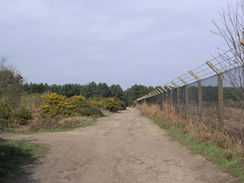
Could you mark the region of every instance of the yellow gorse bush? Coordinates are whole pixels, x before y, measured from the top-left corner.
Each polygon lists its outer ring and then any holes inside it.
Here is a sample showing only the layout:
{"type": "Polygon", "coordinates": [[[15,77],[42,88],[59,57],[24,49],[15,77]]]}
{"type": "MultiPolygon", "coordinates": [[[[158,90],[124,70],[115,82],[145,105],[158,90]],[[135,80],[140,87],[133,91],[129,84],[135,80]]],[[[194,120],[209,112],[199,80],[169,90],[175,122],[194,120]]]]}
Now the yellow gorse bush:
{"type": "Polygon", "coordinates": [[[84,97],[82,96],[74,96],[70,98],[54,93],[51,94],[47,96],[42,97],[44,100],[46,104],[41,106],[41,113],[43,117],[58,117],[56,116],[67,117],[81,115],[81,116],[102,115],[101,111],[98,109],[100,108],[111,111],[112,112],[116,112],[120,110],[124,110],[125,108],[125,103],[120,100],[116,98],[110,97],[111,98],[93,99],[89,101],[84,97]]]}
{"type": "Polygon", "coordinates": [[[93,99],[89,101],[91,105],[95,106],[99,108],[102,108],[102,104],[101,99],[93,99]]]}
{"type": "Polygon", "coordinates": [[[116,112],[120,110],[124,110],[126,107],[124,102],[118,99],[113,97],[108,97],[110,98],[103,98],[99,100],[101,101],[98,101],[98,104],[104,109],[108,110],[112,112],[116,112]]]}
{"type": "Polygon", "coordinates": [[[81,96],[76,96],[69,98],[59,95],[55,93],[51,93],[53,94],[47,96],[43,96],[44,101],[45,99],[46,104],[41,106],[41,113],[43,117],[54,117],[58,116],[67,117],[78,115],[84,116],[97,115],[101,115],[101,112],[90,104],[85,97],[81,96]]]}
{"type": "Polygon", "coordinates": [[[67,112],[67,108],[70,108],[71,106],[72,105],[68,102],[67,97],[59,95],[55,93],[52,94],[47,96],[43,96],[44,101],[45,99],[46,104],[41,106],[41,112],[43,116],[48,116],[52,117],[60,115],[68,115],[67,112]]]}

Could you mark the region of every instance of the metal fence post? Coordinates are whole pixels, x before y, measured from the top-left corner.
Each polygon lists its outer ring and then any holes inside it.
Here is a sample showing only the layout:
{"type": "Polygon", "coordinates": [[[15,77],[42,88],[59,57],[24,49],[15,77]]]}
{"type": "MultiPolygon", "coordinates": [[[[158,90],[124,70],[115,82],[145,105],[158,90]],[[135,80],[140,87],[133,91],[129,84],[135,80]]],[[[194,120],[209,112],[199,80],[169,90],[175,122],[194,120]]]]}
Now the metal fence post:
{"type": "Polygon", "coordinates": [[[185,96],[184,95],[185,101],[185,115],[187,119],[189,115],[189,100],[188,87],[188,83],[184,80],[182,78],[178,77],[179,80],[184,84],[184,88],[185,96]]]}
{"type": "Polygon", "coordinates": [[[189,71],[190,74],[197,80],[198,84],[198,115],[202,117],[202,80],[197,76],[198,75],[193,72],[193,71],[189,71]]]}
{"type": "Polygon", "coordinates": [[[173,105],[173,92],[171,88],[170,93],[170,103],[172,107],[173,105]]]}
{"type": "Polygon", "coordinates": [[[180,88],[178,86],[176,90],[177,90],[177,101],[178,111],[180,107],[180,88]]]}
{"type": "Polygon", "coordinates": [[[199,80],[198,83],[198,112],[199,116],[203,117],[202,116],[202,102],[203,104],[202,95],[202,80],[199,80]]]}
{"type": "Polygon", "coordinates": [[[161,92],[160,98],[161,97],[160,109],[162,112],[163,106],[163,99],[164,91],[160,88],[157,89],[161,92]]]}
{"type": "Polygon", "coordinates": [[[180,89],[178,85],[172,81],[171,83],[175,86],[176,92],[176,103],[177,107],[176,108],[179,113],[180,109],[180,89]]]}
{"type": "Polygon", "coordinates": [[[167,90],[165,94],[166,99],[166,103],[169,103],[169,91],[167,90]]]}
{"type": "Polygon", "coordinates": [[[159,101],[158,99],[158,104],[160,108],[161,111],[162,109],[162,90],[159,89],[161,88],[158,88],[156,89],[159,94],[158,97],[159,101]]]}
{"type": "Polygon", "coordinates": [[[173,98],[172,89],[169,85],[165,85],[169,90],[169,102],[172,107],[173,104],[173,98]]]}
{"type": "Polygon", "coordinates": [[[163,87],[161,87],[164,92],[164,94],[163,98],[164,96],[163,100],[164,99],[163,103],[167,103],[167,93],[168,91],[163,87]]]}
{"type": "Polygon", "coordinates": [[[223,74],[221,73],[219,74],[218,75],[218,101],[219,99],[218,103],[219,102],[218,104],[219,116],[220,123],[223,127],[224,123],[224,96],[223,92],[224,94],[223,89],[223,74]]]}
{"type": "Polygon", "coordinates": [[[160,101],[159,99],[160,102],[159,103],[160,110],[162,110],[162,92],[159,96],[160,101]]]}
{"type": "Polygon", "coordinates": [[[223,85],[223,75],[221,71],[214,65],[211,62],[207,61],[206,63],[216,74],[217,72],[218,80],[218,114],[219,122],[221,126],[224,126],[224,102],[223,85]]]}
{"type": "Polygon", "coordinates": [[[160,96],[161,93],[156,89],[157,96],[156,94],[157,99],[157,103],[156,103],[159,107],[160,105],[160,99],[161,101],[160,96]]]}
{"type": "Polygon", "coordinates": [[[189,84],[185,85],[185,100],[186,112],[186,116],[188,119],[189,113],[189,100],[188,89],[188,85],[189,84]]]}

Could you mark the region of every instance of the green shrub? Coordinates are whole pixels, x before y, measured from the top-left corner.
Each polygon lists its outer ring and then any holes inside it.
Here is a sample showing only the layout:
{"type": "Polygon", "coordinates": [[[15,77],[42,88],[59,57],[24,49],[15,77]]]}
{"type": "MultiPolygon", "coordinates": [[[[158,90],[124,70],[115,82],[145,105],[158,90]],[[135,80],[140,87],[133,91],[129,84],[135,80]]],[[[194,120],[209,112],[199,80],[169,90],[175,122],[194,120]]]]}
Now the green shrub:
{"type": "Polygon", "coordinates": [[[103,108],[110,111],[111,112],[116,112],[120,110],[125,110],[126,108],[126,106],[124,102],[116,98],[112,97],[108,98],[105,98],[101,99],[101,104],[102,108],[103,108]]]}
{"type": "Polygon", "coordinates": [[[25,108],[21,108],[21,109],[14,111],[14,117],[17,123],[18,124],[23,125],[27,125],[29,120],[30,120],[34,117],[32,117],[32,113],[25,108]]]}
{"type": "Polygon", "coordinates": [[[12,119],[12,111],[11,107],[5,100],[1,99],[0,100],[0,128],[4,128],[8,127],[12,119]]]}

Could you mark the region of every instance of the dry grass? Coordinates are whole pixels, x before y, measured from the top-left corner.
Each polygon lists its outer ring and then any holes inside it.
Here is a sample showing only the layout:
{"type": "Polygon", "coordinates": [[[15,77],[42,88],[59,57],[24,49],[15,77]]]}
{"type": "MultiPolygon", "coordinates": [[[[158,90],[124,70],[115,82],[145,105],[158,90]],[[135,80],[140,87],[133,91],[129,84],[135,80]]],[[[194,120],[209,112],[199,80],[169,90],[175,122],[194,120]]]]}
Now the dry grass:
{"type": "Polygon", "coordinates": [[[233,121],[242,122],[243,124],[244,114],[244,110],[242,109],[236,108],[226,107],[224,110],[225,115],[225,119],[229,121],[233,121]]]}
{"type": "Polygon", "coordinates": [[[162,110],[159,109],[161,108],[157,105],[141,104],[136,106],[138,107],[137,108],[142,111],[145,115],[156,118],[157,119],[161,121],[166,125],[175,126],[183,128],[185,133],[191,133],[195,132],[197,134],[196,136],[196,140],[204,141],[209,142],[215,144],[220,147],[232,151],[233,149],[244,155],[244,148],[242,143],[240,139],[235,138],[227,133],[224,128],[222,128],[218,126],[217,128],[212,125],[209,125],[209,123],[204,123],[201,119],[197,117],[193,117],[189,119],[184,118],[183,116],[178,113],[176,109],[172,105],[168,104],[164,105],[162,110]]]}
{"type": "MultiPolygon", "coordinates": [[[[239,106],[235,107],[225,105],[224,112],[224,124],[228,129],[235,128],[240,129],[244,129],[244,108],[239,106]]],[[[211,104],[204,104],[202,107],[202,120],[206,123],[212,123],[210,124],[218,123],[218,112],[217,105],[211,104]]],[[[192,116],[197,116],[198,114],[198,105],[194,104],[190,104],[192,105],[189,105],[189,114],[192,116]]],[[[184,108],[180,110],[184,111],[184,108]]]]}
{"type": "Polygon", "coordinates": [[[203,116],[203,118],[191,116],[191,118],[186,118],[172,106],[168,104],[165,104],[161,111],[158,105],[141,104],[136,107],[141,111],[147,116],[151,118],[157,124],[161,127],[167,130],[169,134],[178,140],[184,145],[191,149],[193,152],[201,155],[213,162],[223,169],[239,179],[239,180],[244,181],[244,145],[243,143],[238,136],[232,136],[225,128],[212,124],[214,123],[213,119],[209,118],[207,120],[203,116]]]}
{"type": "Polygon", "coordinates": [[[230,128],[235,128],[244,129],[244,110],[240,108],[226,107],[225,106],[224,113],[225,125],[230,128]]]}
{"type": "Polygon", "coordinates": [[[63,118],[57,119],[59,118],[37,118],[31,121],[29,125],[27,126],[27,130],[32,131],[36,131],[42,129],[47,129],[64,128],[71,128],[79,125],[83,123],[86,123],[90,121],[94,120],[94,118],[88,117],[82,117],[76,116],[78,117],[63,118]]]}

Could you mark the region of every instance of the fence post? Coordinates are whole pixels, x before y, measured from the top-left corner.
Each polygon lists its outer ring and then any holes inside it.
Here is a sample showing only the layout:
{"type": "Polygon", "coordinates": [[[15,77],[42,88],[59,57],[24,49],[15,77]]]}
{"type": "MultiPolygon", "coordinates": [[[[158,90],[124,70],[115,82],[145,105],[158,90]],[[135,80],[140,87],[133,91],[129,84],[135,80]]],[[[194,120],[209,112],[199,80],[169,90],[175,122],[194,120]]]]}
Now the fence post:
{"type": "Polygon", "coordinates": [[[164,91],[160,88],[157,89],[160,91],[160,109],[162,112],[163,104],[163,95],[164,91]]]}
{"type": "Polygon", "coordinates": [[[170,93],[170,103],[172,107],[173,105],[173,93],[171,92],[173,92],[171,88],[170,93]]]}
{"type": "Polygon", "coordinates": [[[185,96],[185,113],[187,119],[189,115],[189,102],[188,87],[188,83],[184,80],[182,78],[178,77],[179,80],[184,84],[185,96]]]}
{"type": "Polygon", "coordinates": [[[161,87],[164,92],[163,101],[164,99],[163,103],[167,103],[167,92],[168,92],[163,86],[161,87]]]}
{"type": "Polygon", "coordinates": [[[152,92],[150,92],[149,95],[150,97],[148,99],[148,104],[152,103],[151,102],[151,100],[153,96],[152,97],[152,92]]]}
{"type": "Polygon", "coordinates": [[[221,73],[219,74],[218,75],[218,92],[219,108],[219,119],[222,126],[224,125],[224,99],[223,84],[223,74],[221,73]]]}
{"type": "Polygon", "coordinates": [[[148,95],[149,97],[147,98],[147,102],[149,105],[150,101],[150,100],[152,96],[151,95],[151,91],[148,95]]]}
{"type": "Polygon", "coordinates": [[[176,97],[177,109],[178,113],[179,112],[180,102],[180,93],[179,89],[180,89],[178,85],[172,81],[170,82],[175,86],[176,92],[176,97]]]}
{"type": "Polygon", "coordinates": [[[218,114],[219,122],[221,126],[224,126],[224,100],[223,83],[223,75],[221,71],[214,65],[211,62],[207,61],[206,64],[217,74],[218,78],[218,114]]]}
{"type": "Polygon", "coordinates": [[[176,90],[177,90],[177,100],[178,112],[180,109],[180,88],[178,86],[176,90]]]}
{"type": "Polygon", "coordinates": [[[189,113],[189,100],[188,89],[188,85],[189,84],[185,85],[185,98],[186,112],[186,116],[188,119],[189,113]]]}
{"type": "Polygon", "coordinates": [[[173,100],[172,89],[169,85],[165,85],[169,90],[169,100],[171,107],[173,104],[173,100]]]}
{"type": "Polygon", "coordinates": [[[155,92],[156,90],[157,96],[156,94],[157,100],[157,105],[160,106],[160,94],[161,94],[156,88],[155,92]]]}
{"type": "Polygon", "coordinates": [[[160,110],[162,110],[162,93],[160,93],[159,98],[160,96],[159,100],[160,98],[159,103],[160,110]]]}
{"type": "Polygon", "coordinates": [[[154,102],[154,98],[155,94],[153,92],[152,95],[150,102],[152,105],[154,102]]]}
{"type": "Polygon", "coordinates": [[[158,104],[160,108],[161,111],[162,107],[162,105],[161,107],[162,101],[162,93],[160,89],[158,88],[156,89],[158,93],[158,104]]]}
{"type": "Polygon", "coordinates": [[[190,74],[197,80],[198,84],[198,114],[201,118],[202,116],[202,83],[201,79],[197,76],[198,75],[193,72],[193,71],[189,71],[190,74]]]}
{"type": "Polygon", "coordinates": [[[169,92],[166,88],[166,86],[163,87],[165,91],[165,95],[166,103],[169,103],[169,92]]]}
{"type": "Polygon", "coordinates": [[[157,95],[154,90],[153,103],[154,105],[157,101],[157,98],[156,97],[157,95]]]}
{"type": "Polygon", "coordinates": [[[155,104],[158,105],[159,103],[159,99],[158,95],[159,95],[156,89],[155,91],[156,95],[155,96],[155,104]]]}
{"type": "Polygon", "coordinates": [[[152,95],[152,99],[151,103],[153,104],[155,99],[155,93],[153,91],[152,95]]]}
{"type": "Polygon", "coordinates": [[[202,80],[199,80],[198,83],[198,107],[199,111],[198,112],[200,113],[198,113],[201,118],[202,116],[202,102],[203,104],[202,95],[202,80]]]}

